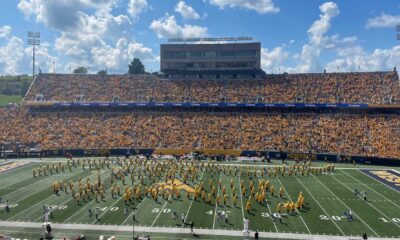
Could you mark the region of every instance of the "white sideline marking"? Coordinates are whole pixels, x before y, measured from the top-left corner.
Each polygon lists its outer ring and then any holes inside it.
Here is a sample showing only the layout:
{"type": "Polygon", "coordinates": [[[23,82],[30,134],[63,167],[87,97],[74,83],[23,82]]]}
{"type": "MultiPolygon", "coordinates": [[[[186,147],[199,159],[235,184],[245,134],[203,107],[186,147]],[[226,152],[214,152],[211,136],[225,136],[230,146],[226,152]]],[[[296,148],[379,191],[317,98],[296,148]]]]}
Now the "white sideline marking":
{"type": "MultiPolygon", "coordinates": [[[[311,240],[339,240],[360,239],[360,237],[352,236],[319,235],[306,234],[284,233],[260,232],[259,233],[262,238],[279,239],[288,239],[311,240]]],[[[117,232],[132,232],[132,226],[99,225],[81,224],[57,224],[56,223],[52,224],[53,229],[76,230],[88,230],[106,232],[110,231],[117,232]]],[[[188,234],[190,230],[181,228],[159,227],[151,227],[135,226],[136,232],[150,233],[188,234]]],[[[196,234],[202,235],[225,236],[243,237],[243,232],[241,231],[230,230],[200,229],[195,229],[196,234]]],[[[25,228],[35,228],[39,229],[42,227],[42,223],[26,222],[18,222],[0,221],[0,225],[4,227],[25,228]]],[[[398,238],[381,238],[369,237],[370,240],[398,240],[398,238]]]]}
{"type": "MultiPolygon", "coordinates": [[[[299,211],[296,208],[296,212],[299,214],[300,218],[304,224],[307,229],[310,235],[311,233],[311,232],[308,226],[302,217],[299,211]]],[[[284,189],[286,195],[288,196],[290,201],[293,202],[290,196],[286,190],[286,189],[280,180],[278,176],[276,179],[277,179],[283,188],[283,191],[284,189]]]]}
{"type": "MultiPolygon", "coordinates": [[[[213,223],[213,230],[215,227],[215,221],[218,208],[217,202],[215,198],[216,203],[215,204],[214,216],[213,223]]],[[[217,198],[219,195],[220,188],[218,182],[217,184],[218,191],[217,194],[217,198]]],[[[219,182],[221,179],[221,173],[219,173],[219,182]]]]}
{"type": "MultiPolygon", "coordinates": [[[[370,202],[366,201],[366,203],[376,210],[378,212],[388,219],[391,219],[388,216],[379,210],[373,205],[370,202]]],[[[347,189],[351,192],[353,191],[349,188],[349,187],[342,183],[333,175],[332,176],[335,180],[339,182],[347,189]]],[[[393,224],[399,228],[400,228],[400,227],[396,222],[392,221],[391,221],[393,224]]],[[[360,197],[361,199],[361,196],[360,197]]]]}
{"type": "MultiPolygon", "coordinates": [[[[186,223],[187,218],[189,213],[194,200],[194,195],[187,211],[184,221],[186,223]]],[[[199,181],[200,183],[202,179],[204,174],[204,171],[203,171],[199,181]]],[[[182,227],[184,227],[183,225],[182,227]]]]}
{"type": "MultiPolygon", "coordinates": [[[[349,206],[344,203],[341,199],[337,197],[337,195],[332,192],[325,184],[316,177],[313,174],[312,176],[316,179],[317,179],[318,182],[323,186],[333,195],[348,209],[352,209],[349,206]]],[[[359,217],[358,218],[365,224],[363,225],[365,225],[378,237],[380,237],[380,235],[376,233],[376,231],[371,228],[368,224],[366,224],[364,220],[354,212],[354,215],[359,217]]]]}
{"type": "MultiPolygon", "coordinates": [[[[319,206],[324,212],[327,215],[325,216],[329,216],[331,215],[327,213],[327,212],[317,200],[309,190],[297,177],[298,176],[295,176],[296,180],[301,184],[308,193],[319,206]]],[[[343,236],[345,235],[341,228],[340,228],[334,220],[330,217],[329,218],[334,224],[337,228],[343,235],[343,236]]]]}

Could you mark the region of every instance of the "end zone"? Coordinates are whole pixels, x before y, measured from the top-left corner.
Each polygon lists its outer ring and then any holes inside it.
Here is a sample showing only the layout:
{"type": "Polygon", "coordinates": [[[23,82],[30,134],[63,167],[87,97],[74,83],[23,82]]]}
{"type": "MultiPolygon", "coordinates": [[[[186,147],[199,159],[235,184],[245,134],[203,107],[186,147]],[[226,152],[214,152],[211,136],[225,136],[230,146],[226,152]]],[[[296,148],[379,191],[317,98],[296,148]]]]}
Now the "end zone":
{"type": "Polygon", "coordinates": [[[364,170],[360,170],[360,171],[369,176],[377,180],[386,185],[399,192],[400,192],[400,173],[396,171],[392,170],[368,170],[362,169],[364,170]]]}

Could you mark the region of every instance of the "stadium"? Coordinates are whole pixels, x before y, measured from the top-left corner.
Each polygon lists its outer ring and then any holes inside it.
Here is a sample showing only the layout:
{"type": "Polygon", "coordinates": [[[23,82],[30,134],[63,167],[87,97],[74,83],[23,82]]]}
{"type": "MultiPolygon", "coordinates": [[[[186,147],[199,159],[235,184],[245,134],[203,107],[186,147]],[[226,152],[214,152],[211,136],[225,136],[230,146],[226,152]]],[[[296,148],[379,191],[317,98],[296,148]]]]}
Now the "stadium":
{"type": "Polygon", "coordinates": [[[341,10],[335,2],[291,1],[290,7],[285,1],[272,0],[236,1],[214,0],[193,1],[113,0],[73,0],[67,1],[21,0],[17,3],[0,3],[2,9],[8,9],[0,18],[0,240],[61,239],[65,240],[192,239],[209,239],[388,240],[400,239],[400,81],[397,68],[400,63],[399,33],[391,40],[385,38],[400,30],[400,16],[392,12],[400,6],[388,2],[380,6],[364,0],[358,5],[353,2],[341,2],[341,10]],[[39,29],[28,33],[27,43],[19,37],[21,30],[39,29]],[[307,38],[298,37],[302,29],[307,31],[307,38]],[[238,33],[236,37],[216,37],[238,33]],[[341,13],[343,18],[333,21],[341,13]],[[365,26],[359,23],[365,17],[365,26]]]}
{"type": "Polygon", "coordinates": [[[266,74],[260,68],[260,42],[198,44],[199,39],[173,39],[184,43],[166,44],[161,47],[161,67],[165,74],[119,75],[73,74],[37,74],[21,104],[2,108],[0,116],[2,156],[0,193],[3,209],[0,213],[0,231],[7,235],[30,239],[39,237],[63,239],[78,235],[90,239],[127,239],[133,236],[170,239],[245,239],[255,237],[274,239],[360,239],[364,235],[374,239],[397,239],[400,235],[399,161],[400,131],[400,87],[397,71],[336,73],[288,74],[266,74]]]}

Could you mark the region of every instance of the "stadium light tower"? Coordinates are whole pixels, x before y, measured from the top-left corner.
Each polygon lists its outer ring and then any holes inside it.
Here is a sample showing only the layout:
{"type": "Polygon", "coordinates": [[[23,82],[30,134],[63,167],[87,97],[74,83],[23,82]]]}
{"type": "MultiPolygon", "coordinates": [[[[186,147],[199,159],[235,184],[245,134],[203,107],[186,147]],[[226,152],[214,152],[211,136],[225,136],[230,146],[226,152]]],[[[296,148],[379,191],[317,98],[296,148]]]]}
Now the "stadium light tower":
{"type": "Polygon", "coordinates": [[[396,26],[396,29],[398,33],[396,37],[398,41],[399,39],[400,41],[400,24],[396,26]]]}
{"type": "Polygon", "coordinates": [[[40,44],[40,32],[33,32],[29,31],[28,34],[28,44],[33,46],[33,64],[32,62],[33,68],[33,80],[35,76],[35,46],[39,46],[40,44]]]}

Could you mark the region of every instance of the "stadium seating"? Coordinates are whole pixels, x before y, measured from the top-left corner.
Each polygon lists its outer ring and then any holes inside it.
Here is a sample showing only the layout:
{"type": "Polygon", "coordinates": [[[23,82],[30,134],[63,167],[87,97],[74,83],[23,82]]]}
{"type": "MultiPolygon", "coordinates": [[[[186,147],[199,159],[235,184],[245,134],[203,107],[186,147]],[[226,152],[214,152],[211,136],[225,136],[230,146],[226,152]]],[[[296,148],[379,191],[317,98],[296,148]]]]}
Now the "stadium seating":
{"type": "Polygon", "coordinates": [[[0,136],[0,144],[15,142],[25,149],[34,147],[40,149],[56,149],[73,148],[96,149],[109,149],[122,147],[141,148],[184,148],[266,150],[270,149],[294,152],[330,152],[351,155],[389,157],[400,158],[400,115],[323,113],[243,112],[180,111],[176,110],[162,111],[150,111],[136,110],[125,112],[72,111],[54,112],[29,112],[26,107],[0,108],[0,128],[3,132],[0,136]]]}
{"type": "MultiPolygon", "coordinates": [[[[210,110],[143,110],[135,109],[124,112],[104,110],[100,111],[64,110],[56,112],[43,112],[31,111],[25,106],[0,109],[0,128],[3,132],[0,136],[0,146],[12,146],[27,149],[33,148],[46,149],[82,148],[87,149],[107,149],[123,147],[138,148],[184,148],[262,150],[279,150],[292,152],[339,153],[348,155],[371,156],[400,158],[400,116],[396,114],[386,115],[381,114],[344,112],[337,111],[320,113],[277,110],[268,113],[251,111],[221,112],[214,112],[210,110]]],[[[400,104],[400,87],[397,72],[392,72],[293,74],[277,74],[267,75],[265,79],[168,79],[153,75],[120,75],[40,74],[32,85],[26,96],[24,101],[87,102],[224,102],[247,103],[261,102],[268,103],[354,103],[383,104],[400,104]]]]}
{"type": "Polygon", "coordinates": [[[344,73],[296,74],[278,74],[266,75],[266,79],[176,79],[172,80],[153,75],[80,75],[42,74],[38,76],[27,94],[25,101],[40,100],[62,102],[110,102],[114,101],[133,102],[220,102],[241,102],[252,103],[256,102],[273,103],[357,103],[380,104],[400,104],[400,87],[397,72],[344,73]]]}

